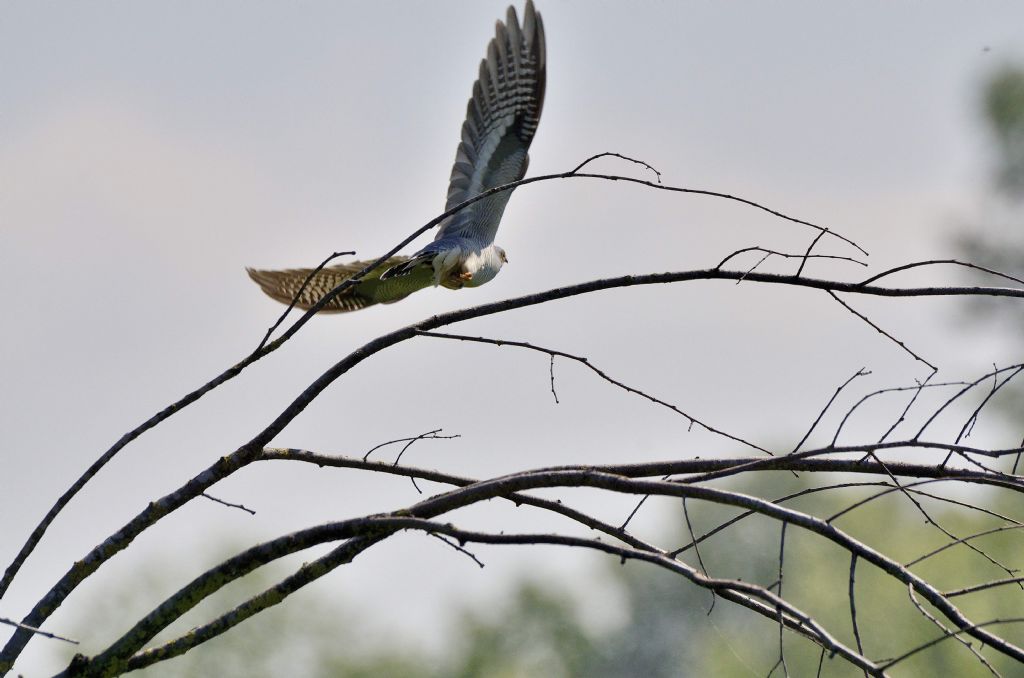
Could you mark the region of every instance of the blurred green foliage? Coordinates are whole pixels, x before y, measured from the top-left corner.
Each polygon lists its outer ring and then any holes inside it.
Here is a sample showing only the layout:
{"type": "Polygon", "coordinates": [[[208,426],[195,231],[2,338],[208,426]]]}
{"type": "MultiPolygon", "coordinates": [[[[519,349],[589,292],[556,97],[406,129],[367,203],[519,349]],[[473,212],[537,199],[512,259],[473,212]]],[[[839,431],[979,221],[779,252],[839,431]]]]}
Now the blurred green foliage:
{"type": "MultiPolygon", "coordinates": [[[[987,80],[982,93],[983,122],[993,141],[993,199],[988,201],[983,213],[963,225],[958,241],[968,261],[1020,278],[1024,277],[1024,66],[1006,65],[999,69],[987,80]]],[[[968,301],[973,308],[989,310],[1005,307],[973,298],[968,301]]],[[[1019,323],[1014,322],[1014,329],[1019,329],[1019,323]]]]}
{"type": "Polygon", "coordinates": [[[996,141],[997,165],[997,186],[1007,195],[1016,199],[1024,199],[1024,68],[1014,65],[1004,65],[990,78],[984,92],[984,108],[985,120],[996,141]]]}
{"type": "MultiPolygon", "coordinates": [[[[1017,64],[1004,64],[985,81],[982,93],[982,121],[992,140],[992,192],[977,215],[962,223],[956,240],[964,260],[1024,280],[1024,66],[1017,64]]],[[[1024,327],[1024,313],[1007,313],[1007,300],[970,297],[963,303],[968,315],[964,324],[972,330],[1001,332],[1013,346],[1019,345],[1021,331],[1024,327]]],[[[1001,398],[998,409],[1015,421],[1024,405],[1024,389],[1011,383],[1001,398]]],[[[971,276],[980,284],[1014,285],[1009,281],[981,274],[971,276]]]]}

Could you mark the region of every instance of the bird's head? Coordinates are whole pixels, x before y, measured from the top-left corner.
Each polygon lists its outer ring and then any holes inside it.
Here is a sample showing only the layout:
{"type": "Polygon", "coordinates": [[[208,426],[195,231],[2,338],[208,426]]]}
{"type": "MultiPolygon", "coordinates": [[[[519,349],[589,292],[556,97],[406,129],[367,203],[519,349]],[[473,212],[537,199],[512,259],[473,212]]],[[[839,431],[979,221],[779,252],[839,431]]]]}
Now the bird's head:
{"type": "Polygon", "coordinates": [[[495,249],[502,263],[508,263],[507,255],[504,249],[495,245],[495,249]]]}

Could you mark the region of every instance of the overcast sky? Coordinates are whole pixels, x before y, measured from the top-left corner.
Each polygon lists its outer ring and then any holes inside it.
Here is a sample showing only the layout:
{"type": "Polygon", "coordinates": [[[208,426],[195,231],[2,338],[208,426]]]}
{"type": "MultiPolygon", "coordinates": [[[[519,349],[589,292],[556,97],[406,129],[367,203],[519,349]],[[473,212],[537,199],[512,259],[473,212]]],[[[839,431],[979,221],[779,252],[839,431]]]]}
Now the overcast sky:
{"type": "MultiPolygon", "coordinates": [[[[4,566],[58,495],[121,434],[247,354],[281,310],[246,278],[245,267],[311,266],[336,249],[374,257],[440,212],[469,91],[495,23],[507,6],[502,2],[4,3],[0,8],[0,271],[6,299],[0,345],[0,426],[3,436],[0,560],[4,566]]],[[[1024,58],[1024,7],[1020,3],[734,2],[627,3],[539,0],[548,38],[548,98],[531,154],[531,174],[566,171],[593,153],[616,150],[657,166],[667,183],[734,193],[842,232],[869,250],[871,271],[912,259],[955,255],[950,234],[986,203],[987,141],[977,112],[983,78],[1004,62],[1024,58]]],[[[250,438],[322,371],[373,336],[435,313],[604,276],[710,267],[732,250],[752,245],[802,252],[814,233],[737,204],[593,181],[560,181],[517,190],[497,236],[511,262],[492,283],[471,291],[427,290],[395,305],[314,320],[280,351],[124,450],[63,513],[0,605],[0,616],[19,618],[72,563],[143,507],[250,438]]],[[[607,292],[468,323],[454,331],[528,341],[588,356],[606,371],[733,433],[766,445],[792,446],[837,385],[862,366],[874,370],[863,389],[914,383],[929,371],[820,293],[717,282],[607,292]]],[[[484,477],[539,465],[662,459],[740,451],[568,364],[555,364],[560,405],[551,398],[545,356],[423,339],[388,350],[332,386],[274,442],[323,452],[360,454],[379,442],[441,428],[462,438],[412,447],[406,462],[484,477]]],[[[194,501],[113,560],[46,625],[57,633],[79,604],[160,555],[173,564],[172,589],[213,563],[208,547],[234,547],[318,522],[404,506],[418,499],[410,483],[347,472],[264,464],[217,485],[214,494],[257,510],[257,517],[194,501]]],[[[318,594],[364,609],[398,629],[419,630],[445,600],[488,600],[524,566],[561,577],[593,567],[593,556],[483,549],[484,571],[429,539],[403,536],[315,584],[318,594]]],[[[1010,354],[961,330],[956,301],[852,301],[955,379],[979,372],[1010,354]]],[[[58,668],[51,644],[34,640],[20,668],[29,676],[58,668]]],[[[468,526],[522,525],[519,514],[491,508],[459,519],[468,526]]],[[[849,264],[816,264],[809,274],[855,280],[866,272],[849,264]]],[[[940,270],[901,280],[960,281],[954,271],[940,270]]],[[[633,166],[604,160],[595,168],[644,176],[633,166]]],[[[591,505],[604,517],[622,520],[623,504],[591,505]]],[[[826,251],[853,255],[833,240],[826,251]]]]}

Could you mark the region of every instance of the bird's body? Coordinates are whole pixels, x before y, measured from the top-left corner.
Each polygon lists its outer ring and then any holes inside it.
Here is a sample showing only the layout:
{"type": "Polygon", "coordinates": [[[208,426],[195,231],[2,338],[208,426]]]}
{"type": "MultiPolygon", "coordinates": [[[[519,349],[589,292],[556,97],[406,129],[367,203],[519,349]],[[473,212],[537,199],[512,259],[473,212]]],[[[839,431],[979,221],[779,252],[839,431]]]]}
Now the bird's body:
{"type": "MultiPolygon", "coordinates": [[[[541,17],[535,11],[531,0],[527,0],[521,28],[513,6],[508,9],[506,23],[498,22],[495,35],[480,66],[478,79],[474,84],[449,183],[446,211],[491,189],[523,178],[528,165],[528,149],[538,125],[544,98],[546,75],[545,39],[541,17]]],[[[507,260],[504,250],[493,242],[512,189],[488,195],[443,220],[434,241],[410,257],[392,257],[336,296],[322,310],[334,313],[355,310],[379,303],[393,303],[418,290],[435,285],[453,289],[481,286],[495,277],[507,260]]],[[[363,261],[325,268],[315,272],[307,268],[282,271],[248,270],[251,278],[272,298],[307,310],[333,289],[372,262],[363,261]]]]}
{"type": "Polygon", "coordinates": [[[434,286],[443,286],[449,289],[460,289],[464,287],[477,287],[493,279],[507,260],[504,250],[493,244],[481,248],[478,242],[468,238],[455,236],[436,240],[409,259],[384,271],[380,277],[383,281],[411,274],[416,267],[429,267],[432,273],[432,282],[434,286]]]}

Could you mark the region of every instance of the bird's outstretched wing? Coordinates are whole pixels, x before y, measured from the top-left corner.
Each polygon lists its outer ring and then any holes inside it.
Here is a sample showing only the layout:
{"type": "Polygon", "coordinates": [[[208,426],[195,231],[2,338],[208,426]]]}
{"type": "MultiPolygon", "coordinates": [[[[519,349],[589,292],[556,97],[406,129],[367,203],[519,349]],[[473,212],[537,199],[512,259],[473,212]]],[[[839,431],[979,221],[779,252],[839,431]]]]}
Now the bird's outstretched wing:
{"type": "MultiPolygon", "coordinates": [[[[487,57],[481,62],[478,81],[474,84],[450,180],[446,210],[490,188],[521,179],[525,174],[528,163],[528,149],[538,126],[545,92],[546,61],[543,23],[531,0],[527,0],[521,28],[514,7],[509,7],[505,24],[498,22],[495,37],[488,46],[487,57]]],[[[492,243],[511,191],[504,191],[484,199],[449,218],[439,229],[437,239],[452,236],[469,237],[484,246],[492,243]]]]}
{"type": "MultiPolygon", "coordinates": [[[[343,291],[320,312],[345,312],[357,310],[379,303],[392,303],[433,284],[433,274],[431,269],[414,270],[412,274],[380,281],[380,275],[383,271],[407,261],[408,257],[391,257],[371,271],[357,284],[343,291]]],[[[263,270],[246,268],[250,278],[258,284],[267,295],[284,304],[290,304],[313,269],[263,270]]],[[[296,303],[297,308],[308,310],[328,292],[363,269],[371,261],[356,261],[345,264],[326,267],[317,272],[303,290],[296,303]]]]}

